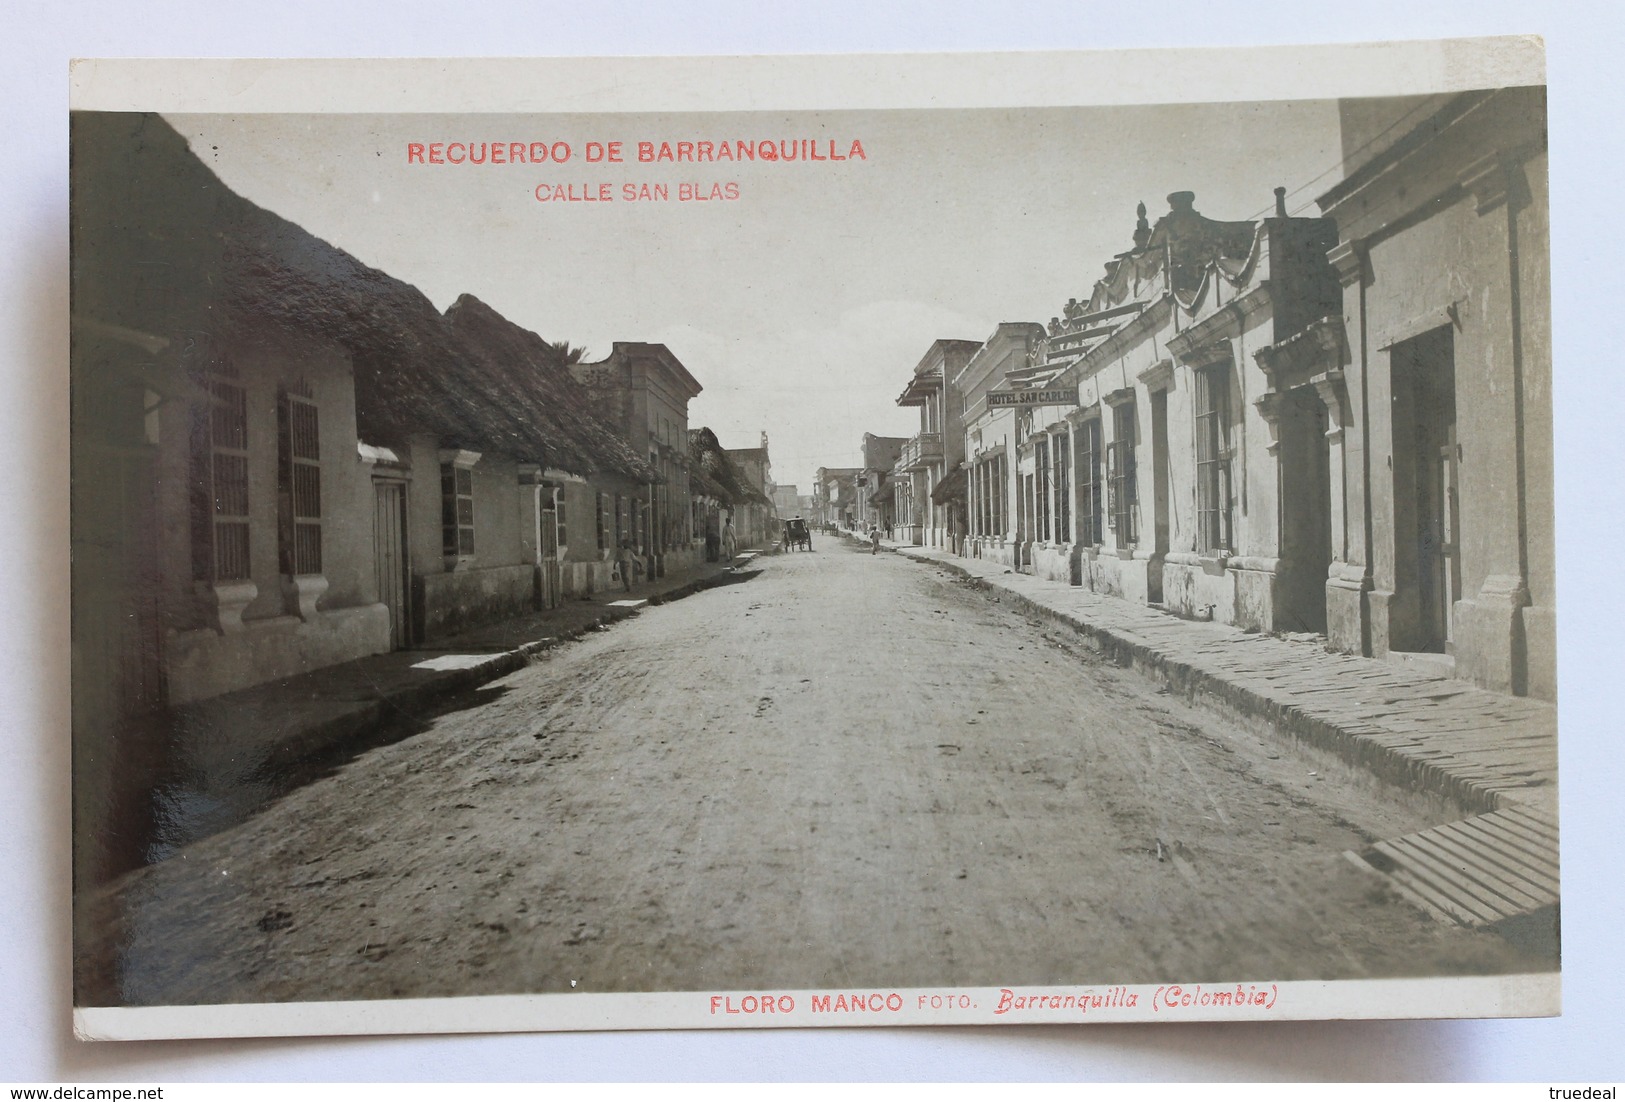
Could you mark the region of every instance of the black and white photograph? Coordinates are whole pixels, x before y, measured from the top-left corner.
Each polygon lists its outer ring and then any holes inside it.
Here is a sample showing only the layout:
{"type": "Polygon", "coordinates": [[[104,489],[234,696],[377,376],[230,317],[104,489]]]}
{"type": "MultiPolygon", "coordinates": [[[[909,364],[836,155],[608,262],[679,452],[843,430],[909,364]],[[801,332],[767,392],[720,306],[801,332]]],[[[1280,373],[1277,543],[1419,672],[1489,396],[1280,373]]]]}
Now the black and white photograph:
{"type": "MultiPolygon", "coordinates": [[[[441,109],[420,89],[395,110],[344,89],[403,84],[430,63],[80,62],[70,123],[73,952],[75,1026],[88,1038],[526,1029],[705,1028],[1544,1016],[1561,1010],[1554,435],[1546,87],[1539,41],[1507,39],[1346,50],[1193,96],[1189,53],[1177,94],[1088,102],[1071,94],[941,107],[897,98],[864,61],[741,59],[676,74],[699,91],[657,111],[595,94],[589,63],[466,63],[441,109]],[[507,89],[534,72],[548,109],[480,108],[474,78],[507,89]],[[787,107],[761,75],[814,90],[787,107]]],[[[1063,73],[1094,58],[1057,54],[916,58],[920,79],[1063,73]]],[[[620,61],[620,79],[669,77],[658,61],[620,61]]]]}

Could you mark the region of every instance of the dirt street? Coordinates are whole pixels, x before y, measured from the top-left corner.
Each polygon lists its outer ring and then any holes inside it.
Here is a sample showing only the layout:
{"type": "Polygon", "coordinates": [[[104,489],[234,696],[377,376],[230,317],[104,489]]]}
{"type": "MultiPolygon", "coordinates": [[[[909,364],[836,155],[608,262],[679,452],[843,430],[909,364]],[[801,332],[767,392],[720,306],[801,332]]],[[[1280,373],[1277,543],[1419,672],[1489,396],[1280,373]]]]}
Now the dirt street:
{"type": "Polygon", "coordinates": [[[466,698],[409,739],[368,751],[233,828],[122,880],[101,903],[121,950],[115,999],[134,1004],[544,992],[1205,981],[1507,972],[1547,968],[1494,936],[1435,923],[1344,860],[1342,851],[1450,818],[1173,697],[1094,655],[1063,630],[1024,620],[983,592],[892,554],[872,556],[820,535],[814,552],[770,556],[757,580],[666,605],[559,650],[466,698]]]}

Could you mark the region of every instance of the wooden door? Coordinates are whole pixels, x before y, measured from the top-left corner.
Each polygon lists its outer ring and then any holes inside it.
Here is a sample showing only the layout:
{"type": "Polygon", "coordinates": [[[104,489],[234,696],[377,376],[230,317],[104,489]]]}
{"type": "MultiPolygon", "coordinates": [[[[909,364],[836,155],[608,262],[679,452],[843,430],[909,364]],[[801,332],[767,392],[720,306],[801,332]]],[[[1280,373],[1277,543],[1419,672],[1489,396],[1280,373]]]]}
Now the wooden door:
{"type": "Polygon", "coordinates": [[[1431,486],[1429,495],[1432,514],[1426,523],[1431,537],[1423,542],[1427,561],[1424,565],[1424,577],[1427,581],[1428,605],[1424,610],[1428,631],[1441,645],[1435,648],[1454,653],[1453,608],[1461,596],[1458,528],[1459,524],[1456,425],[1452,423],[1445,427],[1445,442],[1438,447],[1430,473],[1431,486]]]}
{"type": "Polygon", "coordinates": [[[380,601],[388,608],[390,617],[390,636],[392,649],[402,649],[411,645],[411,588],[406,542],[406,488],[402,481],[376,481],[375,486],[375,524],[374,528],[375,566],[380,601]]]}
{"type": "Polygon", "coordinates": [[[558,555],[559,550],[556,508],[552,489],[539,488],[537,519],[537,552],[540,577],[540,595],[542,607],[546,609],[557,607],[561,600],[562,579],[558,555]]]}

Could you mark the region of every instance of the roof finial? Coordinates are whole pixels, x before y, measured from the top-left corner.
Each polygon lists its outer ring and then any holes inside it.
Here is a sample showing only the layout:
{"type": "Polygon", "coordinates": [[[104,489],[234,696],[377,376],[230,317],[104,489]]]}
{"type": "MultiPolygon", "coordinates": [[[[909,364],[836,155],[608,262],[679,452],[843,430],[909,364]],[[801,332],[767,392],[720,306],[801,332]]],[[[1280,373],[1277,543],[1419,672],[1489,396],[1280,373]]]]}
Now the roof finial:
{"type": "Polygon", "coordinates": [[[1152,232],[1147,219],[1147,210],[1144,202],[1140,201],[1137,206],[1137,222],[1134,234],[1135,249],[1140,250],[1146,249],[1152,232]]]}

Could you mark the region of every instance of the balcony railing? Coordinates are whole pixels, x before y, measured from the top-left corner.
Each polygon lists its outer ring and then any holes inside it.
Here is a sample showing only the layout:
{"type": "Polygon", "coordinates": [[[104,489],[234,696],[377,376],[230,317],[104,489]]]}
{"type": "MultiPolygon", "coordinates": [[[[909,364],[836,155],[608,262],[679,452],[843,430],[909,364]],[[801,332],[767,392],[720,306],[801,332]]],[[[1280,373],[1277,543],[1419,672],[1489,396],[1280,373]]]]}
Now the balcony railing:
{"type": "Polygon", "coordinates": [[[941,433],[920,433],[909,440],[903,447],[900,465],[904,470],[915,470],[924,468],[944,457],[941,433]]]}

